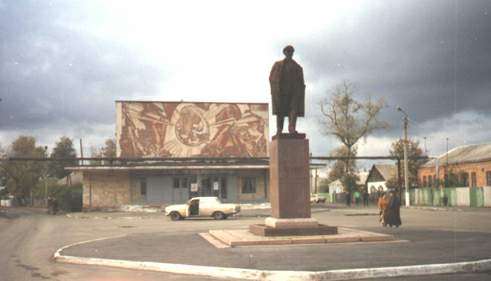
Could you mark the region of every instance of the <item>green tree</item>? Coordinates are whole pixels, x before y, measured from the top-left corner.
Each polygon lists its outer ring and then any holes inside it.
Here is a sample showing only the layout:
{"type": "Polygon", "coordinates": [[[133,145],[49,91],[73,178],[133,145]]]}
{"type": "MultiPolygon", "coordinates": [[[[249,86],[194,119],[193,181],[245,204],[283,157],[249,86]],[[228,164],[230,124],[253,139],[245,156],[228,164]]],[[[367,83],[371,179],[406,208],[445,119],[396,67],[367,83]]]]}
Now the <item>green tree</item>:
{"type": "Polygon", "coordinates": [[[385,184],[388,189],[393,190],[399,190],[399,184],[397,176],[395,177],[391,177],[391,178],[387,180],[385,184]]]}
{"type": "MultiPolygon", "coordinates": [[[[356,169],[356,161],[353,160],[349,161],[345,159],[339,159],[334,162],[330,170],[328,177],[329,182],[332,182],[338,179],[342,179],[343,176],[347,173],[346,168],[349,164],[348,173],[353,174],[356,169]]],[[[341,146],[334,150],[331,154],[331,156],[336,157],[345,157],[349,156],[354,157],[357,155],[357,147],[353,147],[350,153],[345,146],[341,146]]]]}
{"type": "Polygon", "coordinates": [[[56,144],[49,158],[63,159],[67,159],[69,160],[57,161],[53,161],[49,162],[49,175],[58,178],[62,178],[70,174],[70,171],[63,169],[68,166],[76,166],[77,164],[76,156],[76,151],[70,138],[63,136],[56,144]]]}
{"type": "MultiPolygon", "coordinates": [[[[26,202],[27,198],[31,198],[31,191],[38,181],[42,174],[44,165],[43,162],[38,161],[16,160],[18,161],[11,160],[9,161],[3,161],[1,167],[6,180],[6,185],[7,189],[21,204],[26,202]]],[[[46,151],[44,147],[40,146],[36,146],[36,141],[34,137],[28,136],[19,136],[11,145],[6,154],[7,157],[26,158],[42,158],[46,157],[46,151]]]]}
{"type": "MultiPolygon", "coordinates": [[[[412,186],[417,183],[417,172],[420,166],[424,164],[424,160],[418,159],[411,159],[411,157],[419,157],[423,156],[423,152],[419,145],[419,141],[408,140],[407,150],[408,152],[408,172],[409,186],[412,186]]],[[[400,139],[395,141],[391,144],[390,155],[400,157],[398,158],[403,159],[404,155],[404,139],[400,139]]],[[[402,184],[404,187],[404,161],[401,161],[401,172],[402,184]]]]}
{"type": "Polygon", "coordinates": [[[105,142],[105,146],[101,148],[101,152],[103,157],[108,158],[112,158],[116,157],[116,144],[114,140],[109,138],[105,142]]]}
{"type": "MultiPolygon", "coordinates": [[[[104,146],[99,148],[95,147],[96,146],[91,147],[91,157],[94,158],[115,158],[116,156],[116,144],[114,140],[109,138],[105,141],[105,142],[104,146]]],[[[91,160],[90,164],[95,165],[99,165],[103,163],[102,161],[98,160],[91,160]]]]}

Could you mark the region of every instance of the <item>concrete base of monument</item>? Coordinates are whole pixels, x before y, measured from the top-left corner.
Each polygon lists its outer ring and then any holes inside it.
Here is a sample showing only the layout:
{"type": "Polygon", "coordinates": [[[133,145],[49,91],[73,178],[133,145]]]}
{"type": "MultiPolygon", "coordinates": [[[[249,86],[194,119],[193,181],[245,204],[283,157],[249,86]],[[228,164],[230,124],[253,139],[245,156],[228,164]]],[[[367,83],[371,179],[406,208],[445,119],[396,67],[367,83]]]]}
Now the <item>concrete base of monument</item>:
{"type": "Polygon", "coordinates": [[[390,235],[347,228],[339,227],[336,234],[324,235],[310,235],[270,236],[265,236],[255,235],[246,229],[224,230],[211,230],[200,235],[217,248],[226,247],[251,246],[260,245],[280,245],[303,244],[334,243],[372,242],[378,242],[393,241],[394,237],[390,235]]]}
{"type": "Polygon", "coordinates": [[[313,218],[300,218],[282,219],[271,217],[265,219],[265,224],[255,224],[249,226],[249,231],[253,234],[261,236],[297,236],[320,235],[330,235],[337,234],[337,227],[319,224],[317,220],[313,218]]]}

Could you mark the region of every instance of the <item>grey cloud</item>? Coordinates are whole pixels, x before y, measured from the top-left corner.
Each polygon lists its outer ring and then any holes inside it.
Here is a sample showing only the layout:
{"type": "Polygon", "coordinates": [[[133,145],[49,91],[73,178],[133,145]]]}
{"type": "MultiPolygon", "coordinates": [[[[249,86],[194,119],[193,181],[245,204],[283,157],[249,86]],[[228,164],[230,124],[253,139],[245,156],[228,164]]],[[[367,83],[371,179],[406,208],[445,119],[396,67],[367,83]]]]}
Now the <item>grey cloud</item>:
{"type": "MultiPolygon", "coordinates": [[[[77,13],[71,8],[64,11],[65,6],[50,7],[37,1],[31,2],[27,1],[6,6],[0,13],[1,38],[6,38],[0,45],[0,95],[3,100],[0,104],[0,127],[4,129],[36,129],[47,127],[79,126],[81,124],[114,123],[114,99],[136,95],[155,94],[157,90],[157,82],[161,80],[162,70],[139,61],[138,55],[129,49],[76,30],[64,27],[61,17],[62,13],[77,13]]],[[[74,14],[74,19],[80,15],[74,14]]]]}
{"type": "MultiPolygon", "coordinates": [[[[464,110],[489,112],[490,103],[491,43],[491,1],[456,1],[457,5],[449,1],[398,1],[372,7],[355,22],[342,24],[334,31],[326,30],[324,35],[320,34],[315,40],[302,42],[299,49],[306,51],[302,57],[310,69],[311,81],[321,80],[340,81],[346,79],[355,83],[362,95],[370,94],[385,97],[389,107],[383,115],[386,120],[398,120],[392,124],[398,127],[399,115],[394,109],[395,105],[400,105],[410,112],[413,119],[419,122],[450,115],[464,110]]],[[[312,93],[318,97],[324,93],[312,93]]]]}

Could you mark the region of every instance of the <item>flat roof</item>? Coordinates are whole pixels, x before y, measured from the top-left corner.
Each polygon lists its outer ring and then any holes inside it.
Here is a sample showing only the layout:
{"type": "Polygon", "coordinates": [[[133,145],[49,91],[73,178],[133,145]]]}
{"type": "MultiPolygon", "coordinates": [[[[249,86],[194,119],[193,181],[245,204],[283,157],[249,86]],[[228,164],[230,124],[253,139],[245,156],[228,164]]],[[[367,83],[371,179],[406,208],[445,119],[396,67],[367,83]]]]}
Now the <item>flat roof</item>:
{"type": "Polygon", "coordinates": [[[115,100],[116,103],[120,102],[129,103],[188,103],[209,104],[246,104],[269,105],[269,103],[267,102],[236,102],[230,101],[232,102],[216,101],[189,101],[185,100],[177,101],[171,101],[151,100],[115,100]]]}
{"type": "Polygon", "coordinates": [[[154,166],[148,165],[144,165],[142,166],[83,166],[65,167],[66,170],[77,171],[103,171],[101,170],[124,171],[137,170],[141,171],[146,170],[180,170],[184,169],[191,170],[239,170],[262,169],[269,169],[269,165],[182,165],[162,166],[158,165],[154,166]]]}

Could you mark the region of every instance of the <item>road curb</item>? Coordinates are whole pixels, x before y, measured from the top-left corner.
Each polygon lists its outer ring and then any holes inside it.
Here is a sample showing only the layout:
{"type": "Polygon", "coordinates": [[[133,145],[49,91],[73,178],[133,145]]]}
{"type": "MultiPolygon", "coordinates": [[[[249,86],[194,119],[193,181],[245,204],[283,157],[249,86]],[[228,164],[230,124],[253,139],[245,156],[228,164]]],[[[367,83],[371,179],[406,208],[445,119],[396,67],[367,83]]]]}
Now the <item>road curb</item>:
{"type": "Polygon", "coordinates": [[[74,246],[102,240],[122,237],[127,235],[116,236],[94,239],[75,243],[62,247],[55,252],[53,257],[56,262],[75,264],[107,266],[120,268],[152,271],[200,276],[204,276],[225,279],[257,280],[268,281],[302,281],[307,280],[318,281],[351,280],[362,279],[430,275],[458,273],[466,273],[491,271],[491,259],[486,259],[474,261],[439,264],[418,265],[352,269],[320,271],[292,271],[270,270],[261,270],[238,268],[193,265],[138,261],[85,257],[81,257],[62,255],[62,251],[74,246]]]}

